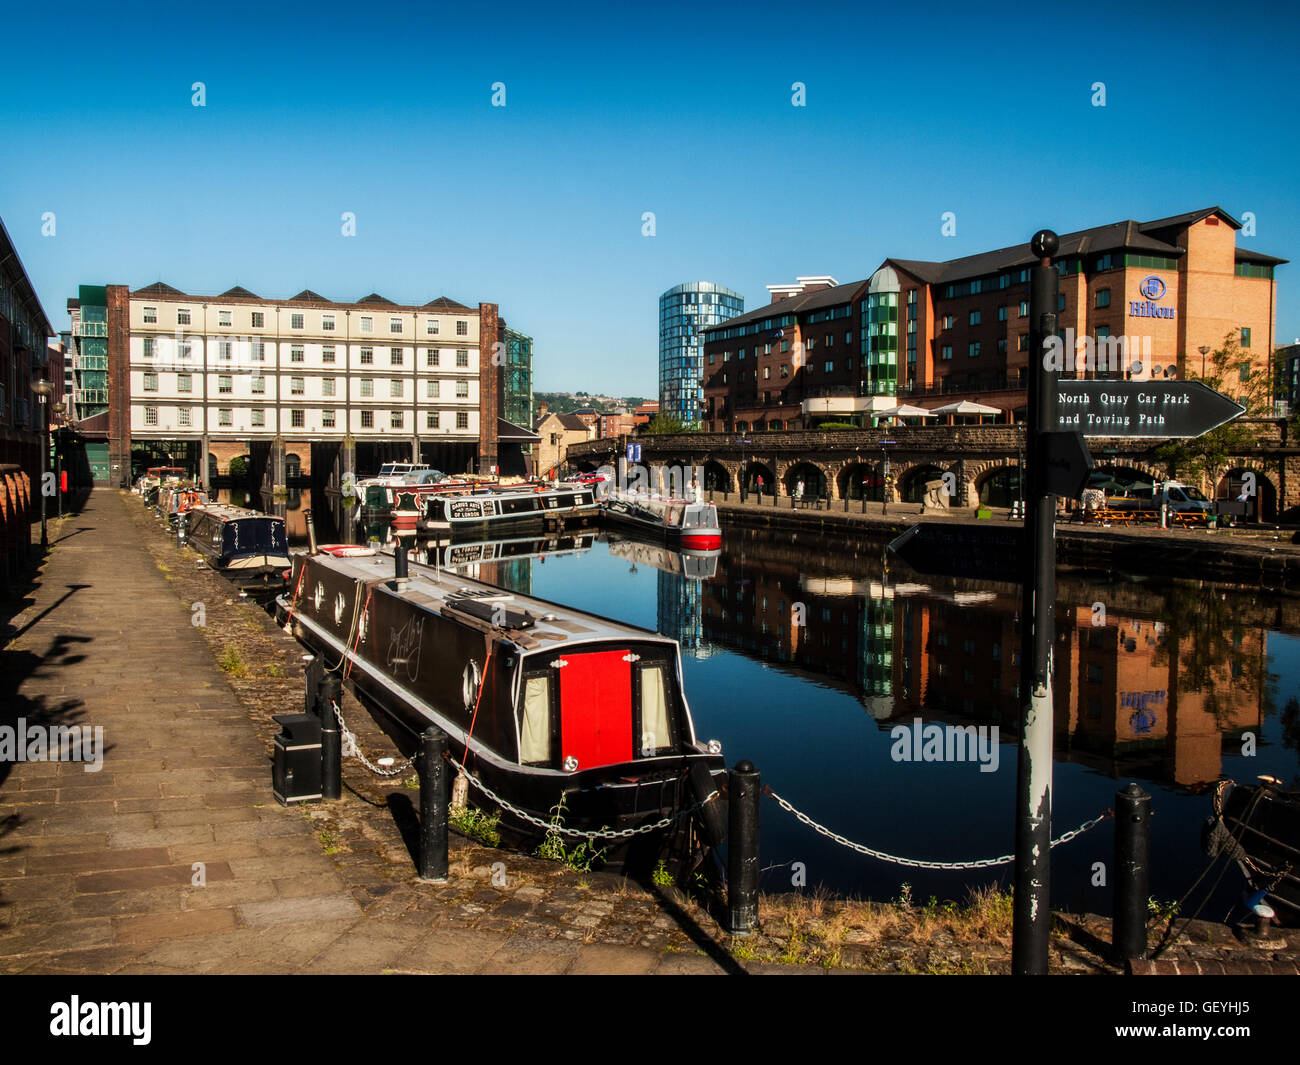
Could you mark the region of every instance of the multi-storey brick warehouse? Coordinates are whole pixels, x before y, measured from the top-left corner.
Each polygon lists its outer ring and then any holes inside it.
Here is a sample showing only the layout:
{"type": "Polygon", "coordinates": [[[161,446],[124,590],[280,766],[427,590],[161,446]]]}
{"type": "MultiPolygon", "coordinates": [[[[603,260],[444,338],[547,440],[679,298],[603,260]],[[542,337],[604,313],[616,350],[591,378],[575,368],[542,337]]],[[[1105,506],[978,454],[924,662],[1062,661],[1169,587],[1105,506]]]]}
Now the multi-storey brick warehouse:
{"type": "Polygon", "coordinates": [[[520,440],[518,428],[503,421],[504,411],[518,406],[508,389],[519,378],[531,394],[530,372],[520,373],[520,349],[531,355],[531,339],[507,329],[495,303],[479,303],[475,309],[443,297],[421,305],[402,305],[374,293],[355,303],[334,302],[307,289],[288,300],[269,300],[237,287],[215,297],[195,296],[159,282],[133,292],[118,284],[82,292],[104,292],[103,316],[70,299],[73,333],[106,337],[106,391],[87,388],[76,398],[80,415],[105,421],[112,464],[130,471],[132,450],[183,450],[192,443],[205,471],[211,454],[221,466],[253,440],[285,439],[302,445],[342,439],[396,445],[395,451],[453,471],[496,468],[500,439],[520,440]],[[102,317],[103,324],[81,320],[102,317]]]}
{"type": "MultiPolygon", "coordinates": [[[[704,331],[705,422],[714,431],[809,427],[830,419],[860,423],[874,412],[905,402],[931,407],[970,397],[1018,417],[1024,408],[1028,350],[1028,278],[1034,260],[1027,243],[940,263],[888,258],[869,279],[839,286],[827,277],[814,285],[773,286],[773,302],[704,331]]],[[[1218,349],[1230,334],[1256,369],[1268,370],[1276,311],[1275,267],[1288,261],[1238,246],[1239,222],[1217,207],[1145,223],[1127,221],[1062,235],[1056,263],[1060,276],[1059,327],[1064,337],[1127,343],[1137,375],[1196,376],[1202,372],[1203,349],[1218,349]]]]}

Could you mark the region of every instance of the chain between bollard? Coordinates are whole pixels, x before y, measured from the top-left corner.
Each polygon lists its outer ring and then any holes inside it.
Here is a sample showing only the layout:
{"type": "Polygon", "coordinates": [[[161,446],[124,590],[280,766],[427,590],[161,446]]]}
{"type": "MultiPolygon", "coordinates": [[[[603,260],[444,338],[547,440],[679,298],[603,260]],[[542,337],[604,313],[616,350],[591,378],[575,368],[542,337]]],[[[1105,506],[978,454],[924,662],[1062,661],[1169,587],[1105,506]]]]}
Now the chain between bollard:
{"type": "Polygon", "coordinates": [[[332,702],[334,714],[339,726],[343,741],[344,754],[351,752],[371,772],[381,777],[390,778],[405,772],[413,766],[413,759],[408,759],[401,765],[390,768],[386,768],[378,766],[369,761],[363,753],[355,735],[347,728],[338,703],[332,702]]]}
{"type": "MultiPolygon", "coordinates": [[[[1015,854],[1004,855],[997,858],[980,859],[964,862],[940,862],[906,858],[885,853],[854,842],[817,823],[793,806],[769,787],[765,785],[762,790],[794,817],[820,834],[843,846],[856,852],[886,862],[912,868],[931,870],[963,870],[989,868],[1014,862],[1015,854]]],[[[1104,820],[1113,816],[1113,810],[1107,809],[1095,818],[1064,834],[1050,843],[1053,848],[1070,841],[1091,829],[1104,820]]]]}
{"type": "Polygon", "coordinates": [[[716,789],[704,800],[688,808],[653,823],[632,828],[617,830],[606,829],[586,831],[567,827],[538,818],[520,809],[495,793],[486,784],[466,772],[462,773],[470,784],[511,814],[540,829],[582,839],[623,839],[661,830],[694,813],[720,796],[720,792],[716,789]]]}

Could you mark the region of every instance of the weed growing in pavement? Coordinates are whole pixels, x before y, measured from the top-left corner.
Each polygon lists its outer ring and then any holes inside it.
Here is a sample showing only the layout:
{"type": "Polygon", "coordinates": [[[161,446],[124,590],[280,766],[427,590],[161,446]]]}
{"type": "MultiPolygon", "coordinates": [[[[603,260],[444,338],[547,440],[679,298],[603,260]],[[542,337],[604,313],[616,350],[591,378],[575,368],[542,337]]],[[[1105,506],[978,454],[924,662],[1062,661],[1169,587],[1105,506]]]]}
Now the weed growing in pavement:
{"type": "Polygon", "coordinates": [[[546,836],[535,852],[536,857],[559,862],[578,872],[590,872],[593,864],[602,859],[605,853],[605,848],[596,848],[590,840],[584,840],[574,845],[566,844],[564,835],[557,830],[563,825],[563,815],[566,807],[567,797],[562,795],[558,803],[551,808],[552,820],[546,836]]]}
{"type": "Polygon", "coordinates": [[[501,838],[499,829],[500,811],[490,815],[469,807],[464,807],[452,812],[448,820],[449,825],[466,837],[491,847],[500,846],[501,838]]]}
{"type": "Polygon", "coordinates": [[[227,645],[222,656],[219,661],[220,668],[228,674],[237,678],[245,678],[249,676],[249,672],[238,651],[233,645],[227,645]]]}

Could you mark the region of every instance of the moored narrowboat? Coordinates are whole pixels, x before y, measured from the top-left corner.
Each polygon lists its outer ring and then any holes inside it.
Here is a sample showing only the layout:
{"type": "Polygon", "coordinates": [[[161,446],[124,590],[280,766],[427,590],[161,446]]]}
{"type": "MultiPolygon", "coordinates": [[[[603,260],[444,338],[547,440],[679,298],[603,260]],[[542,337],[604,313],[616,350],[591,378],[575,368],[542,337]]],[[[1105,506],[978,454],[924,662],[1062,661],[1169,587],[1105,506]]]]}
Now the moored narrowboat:
{"type": "Polygon", "coordinates": [[[207,558],[213,567],[238,581],[279,579],[290,563],[284,519],[227,504],[209,503],[195,506],[188,512],[187,535],[189,544],[207,558]]]}
{"type": "Polygon", "coordinates": [[[543,524],[548,518],[572,521],[595,517],[599,511],[594,488],[562,483],[554,485],[528,483],[515,487],[431,497],[425,500],[425,516],[419,527],[423,530],[433,532],[465,530],[481,531],[488,528],[510,525],[543,524]]]}
{"type": "MultiPolygon", "coordinates": [[[[289,590],[277,600],[277,617],[330,668],[342,670],[347,682],[404,754],[412,754],[423,731],[432,724],[445,731],[454,760],[472,778],[471,797],[486,810],[497,805],[485,789],[537,821],[549,822],[552,809],[564,798],[564,825],[581,830],[637,828],[689,811],[715,843],[722,823],[716,802],[694,809],[716,792],[725,771],[720,744],[698,740],[682,686],[678,643],[660,634],[411,562],[407,577],[396,577],[394,557],[351,546],[295,556],[289,590]]],[[[504,807],[503,824],[524,836],[542,834],[537,824],[504,807]]]]}
{"type": "Polygon", "coordinates": [[[636,530],[643,535],[652,536],[683,547],[700,550],[721,549],[721,531],[716,507],[711,503],[694,500],[661,497],[611,488],[603,496],[601,513],[604,521],[636,530]]]}

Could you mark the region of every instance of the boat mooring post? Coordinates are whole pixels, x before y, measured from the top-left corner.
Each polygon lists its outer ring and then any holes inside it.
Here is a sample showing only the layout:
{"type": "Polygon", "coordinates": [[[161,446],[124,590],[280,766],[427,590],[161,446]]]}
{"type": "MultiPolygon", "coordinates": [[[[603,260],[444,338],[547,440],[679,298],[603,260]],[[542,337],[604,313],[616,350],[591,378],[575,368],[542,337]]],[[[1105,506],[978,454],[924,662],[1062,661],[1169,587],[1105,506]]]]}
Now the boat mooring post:
{"type": "Polygon", "coordinates": [[[421,880],[442,883],[448,878],[448,853],[449,767],[445,755],[447,748],[447,735],[435,726],[430,726],[422,734],[417,766],[420,782],[420,833],[419,876],[421,880]]]}
{"type": "Polygon", "coordinates": [[[321,723],[322,799],[337,799],[341,797],[341,732],[335,710],[336,706],[343,696],[341,680],[337,673],[323,671],[317,691],[317,713],[321,723]]]}
{"type": "Polygon", "coordinates": [[[1146,931],[1149,885],[1151,796],[1134,782],[1115,792],[1115,836],[1114,851],[1115,883],[1113,900],[1112,937],[1113,960],[1120,965],[1130,959],[1141,959],[1147,957],[1147,936],[1146,931]]]}
{"type": "Polygon", "coordinates": [[[759,881],[759,810],[761,794],[760,773],[749,760],[742,760],[729,773],[728,901],[729,915],[729,930],[732,935],[749,935],[758,922],[757,906],[759,881]]]}
{"type": "Polygon", "coordinates": [[[337,799],[341,797],[341,733],[335,708],[342,697],[341,680],[337,673],[326,670],[323,657],[316,655],[306,667],[306,712],[319,720],[321,731],[321,799],[337,799]]]}
{"type": "Polygon", "coordinates": [[[1027,500],[1021,610],[1021,727],[1018,757],[1012,968],[1014,975],[1047,974],[1049,966],[1052,759],[1053,748],[1052,648],[1054,643],[1055,557],[1055,498],[1048,486],[1048,469],[1045,459],[1046,434],[1052,430],[1057,374],[1045,356],[1047,340],[1056,336],[1059,276],[1052,260],[1059,248],[1059,237],[1050,230],[1039,230],[1029,244],[1039,263],[1030,270],[1030,317],[1026,433],[1029,489],[1027,500]]]}

